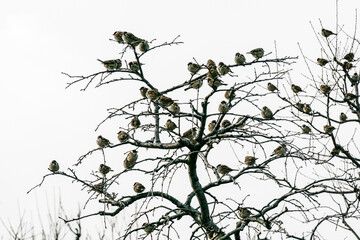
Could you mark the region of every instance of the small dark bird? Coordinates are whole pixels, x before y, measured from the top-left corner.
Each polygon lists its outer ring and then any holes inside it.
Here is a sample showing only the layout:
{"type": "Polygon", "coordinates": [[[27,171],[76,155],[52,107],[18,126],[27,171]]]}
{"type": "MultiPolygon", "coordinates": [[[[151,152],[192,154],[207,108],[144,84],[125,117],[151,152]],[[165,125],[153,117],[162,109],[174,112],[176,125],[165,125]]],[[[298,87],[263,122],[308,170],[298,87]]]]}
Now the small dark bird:
{"type": "Polygon", "coordinates": [[[351,52],[347,54],[344,56],[344,59],[348,61],[349,62],[353,61],[355,56],[354,57],[354,53],[351,52]]]}
{"type": "Polygon", "coordinates": [[[100,164],[99,168],[99,172],[103,175],[105,175],[111,171],[113,171],[110,167],[104,164],[100,164]]]}
{"type": "Polygon", "coordinates": [[[187,88],[183,89],[186,91],[190,89],[200,89],[203,84],[203,79],[199,78],[201,79],[198,79],[190,83],[190,84],[187,88]]]}
{"type": "Polygon", "coordinates": [[[207,62],[206,66],[208,70],[212,69],[216,69],[216,65],[214,61],[210,59],[207,61],[207,62]]]}
{"type": "Polygon", "coordinates": [[[122,36],[123,40],[123,41],[132,46],[135,47],[140,44],[140,42],[143,40],[137,37],[133,34],[129,32],[124,32],[122,36]]]}
{"type": "Polygon", "coordinates": [[[219,103],[218,111],[223,114],[227,113],[229,110],[229,105],[225,102],[227,101],[221,101],[220,105],[219,103]]]}
{"type": "Polygon", "coordinates": [[[225,128],[231,125],[231,122],[228,120],[223,120],[222,124],[221,122],[221,127],[224,128],[225,128]]]}
{"type": "Polygon", "coordinates": [[[130,137],[128,133],[123,131],[119,131],[118,134],[118,140],[122,143],[127,141],[130,137]]]}
{"type": "Polygon", "coordinates": [[[187,66],[188,66],[188,71],[193,75],[197,73],[201,68],[201,67],[200,65],[195,63],[189,62],[187,66]]]}
{"type": "Polygon", "coordinates": [[[210,70],[206,73],[206,77],[209,79],[218,79],[216,78],[220,75],[216,68],[217,67],[213,68],[209,69],[210,70]]]}
{"type": "Polygon", "coordinates": [[[50,164],[48,169],[52,172],[54,173],[58,171],[59,171],[59,165],[57,161],[56,160],[52,160],[50,164]]]}
{"type": "Polygon", "coordinates": [[[174,103],[174,101],[170,98],[166,96],[162,95],[158,100],[159,104],[165,107],[169,107],[170,105],[174,103]]]}
{"type": "Polygon", "coordinates": [[[134,116],[136,117],[133,117],[130,123],[130,125],[134,128],[138,128],[141,124],[141,123],[138,117],[134,116]]]}
{"type": "Polygon", "coordinates": [[[324,125],[324,127],[323,128],[325,133],[330,134],[335,130],[335,127],[328,125],[324,125]]]}
{"type": "Polygon", "coordinates": [[[145,189],[145,188],[141,183],[137,182],[136,181],[133,185],[133,190],[137,193],[142,193],[145,189]]]}
{"type": "Polygon", "coordinates": [[[308,126],[304,124],[303,126],[302,124],[301,130],[302,128],[302,133],[307,134],[309,134],[311,132],[311,128],[308,126]]]}
{"type": "Polygon", "coordinates": [[[147,97],[146,94],[149,89],[145,87],[141,87],[140,89],[140,93],[142,97],[146,98],[147,97]]]}
{"type": "Polygon", "coordinates": [[[320,86],[320,90],[324,95],[328,95],[331,91],[331,87],[329,85],[325,84],[324,84],[320,86]]]}
{"type": "Polygon", "coordinates": [[[135,163],[138,158],[138,153],[136,149],[135,149],[131,151],[127,154],[126,161],[127,159],[127,161],[135,163]]]}
{"type": "Polygon", "coordinates": [[[178,115],[180,113],[180,109],[179,105],[175,102],[171,104],[169,108],[169,111],[174,115],[178,115]]]}
{"type": "Polygon", "coordinates": [[[322,29],[321,32],[322,36],[324,36],[326,38],[332,35],[337,35],[331,31],[326,29],[322,29]]]}
{"type": "Polygon", "coordinates": [[[129,69],[133,72],[138,72],[140,70],[140,66],[138,62],[136,61],[131,61],[133,62],[129,62],[129,69]]]}
{"type": "Polygon", "coordinates": [[[295,104],[296,108],[300,111],[303,112],[303,110],[304,104],[303,104],[300,102],[299,102],[295,104]]]}
{"type": "Polygon", "coordinates": [[[304,104],[303,108],[303,112],[308,113],[306,114],[310,114],[312,111],[311,106],[308,104],[304,104]]]}
{"type": "Polygon", "coordinates": [[[338,156],[339,155],[341,150],[339,148],[335,147],[334,147],[331,152],[331,155],[334,156],[338,156]]]}
{"type": "Polygon", "coordinates": [[[355,99],[358,97],[354,94],[350,93],[346,93],[345,96],[345,100],[349,100],[350,101],[355,99]]]}
{"type": "Polygon", "coordinates": [[[239,65],[243,65],[245,63],[246,59],[244,55],[237,52],[235,55],[234,62],[235,60],[235,64],[239,65]]]}
{"type": "Polygon", "coordinates": [[[149,99],[154,101],[160,97],[162,95],[156,90],[152,89],[148,89],[146,93],[146,97],[149,99]]]}
{"type": "Polygon", "coordinates": [[[104,148],[109,146],[110,145],[110,141],[109,140],[105,138],[100,135],[97,137],[97,138],[96,142],[99,147],[104,148]]]}
{"type": "Polygon", "coordinates": [[[253,166],[258,158],[256,158],[253,156],[246,156],[244,162],[247,166],[253,166]]]}
{"type": "Polygon", "coordinates": [[[124,33],[125,32],[119,31],[117,31],[113,33],[114,39],[119,43],[124,43],[124,41],[122,37],[124,33]]]}
{"type": "Polygon", "coordinates": [[[341,112],[340,117],[339,115],[340,122],[345,122],[347,119],[347,115],[345,113],[341,112]]]}
{"type": "Polygon", "coordinates": [[[245,125],[246,119],[244,121],[244,117],[239,117],[236,124],[238,126],[236,128],[242,129],[245,125]]]}
{"type": "Polygon", "coordinates": [[[265,105],[261,111],[261,114],[263,118],[269,120],[269,119],[273,119],[273,115],[272,111],[267,107],[265,105]]]}
{"type": "Polygon", "coordinates": [[[229,100],[229,99],[232,100],[236,97],[236,95],[234,91],[230,89],[231,90],[227,90],[224,95],[225,98],[229,100]]]}
{"type": "Polygon", "coordinates": [[[209,78],[208,81],[208,85],[215,90],[220,86],[223,85],[227,85],[225,84],[224,84],[222,80],[216,78],[214,79],[209,78]]]}
{"type": "Polygon", "coordinates": [[[230,72],[231,72],[231,71],[228,65],[224,64],[223,62],[219,62],[218,67],[217,65],[217,70],[220,75],[225,75],[230,72]]]}
{"type": "Polygon", "coordinates": [[[131,162],[126,159],[123,161],[123,164],[124,168],[130,170],[135,166],[135,162],[131,162]]]}
{"type": "Polygon", "coordinates": [[[251,214],[250,210],[249,210],[246,208],[238,207],[238,213],[241,218],[248,218],[251,214]]]}
{"type": "Polygon", "coordinates": [[[345,63],[344,61],[344,66],[346,70],[350,70],[353,66],[354,68],[353,64],[347,61],[345,63]]]}
{"type": "Polygon", "coordinates": [[[215,128],[217,121],[216,120],[212,120],[208,125],[208,128],[209,132],[212,132],[215,128]]]}
{"type": "Polygon", "coordinates": [[[145,52],[149,50],[149,45],[147,41],[143,40],[139,43],[139,51],[141,52],[145,52]]]}
{"type": "Polygon", "coordinates": [[[156,228],[157,227],[153,224],[143,223],[142,226],[144,227],[144,231],[148,234],[152,233],[156,228]]]}
{"type": "Polygon", "coordinates": [[[286,152],[287,150],[285,145],[283,144],[280,145],[276,148],[275,148],[273,152],[270,156],[275,156],[275,155],[279,156],[283,156],[286,152]]]}
{"type": "Polygon", "coordinates": [[[238,171],[235,169],[233,169],[229,167],[226,165],[219,164],[216,168],[217,168],[218,173],[222,175],[226,175],[232,171],[238,171]]]}
{"type": "Polygon", "coordinates": [[[322,66],[322,67],[326,65],[328,62],[329,64],[329,61],[325,59],[321,58],[317,58],[317,61],[318,65],[322,66]]]}
{"type": "Polygon", "coordinates": [[[256,59],[262,58],[264,55],[264,49],[262,48],[258,48],[251,50],[249,53],[256,59]]]}
{"type": "Polygon", "coordinates": [[[182,136],[184,138],[186,138],[190,140],[194,138],[195,137],[197,132],[196,128],[192,128],[188,130],[183,133],[182,136]]]}
{"type": "Polygon", "coordinates": [[[296,94],[300,92],[304,92],[300,86],[293,84],[291,86],[292,91],[296,94]]]}
{"type": "Polygon", "coordinates": [[[359,77],[358,73],[355,72],[351,77],[351,78],[349,79],[351,83],[351,87],[352,86],[356,85],[359,81],[359,77]]]}
{"type": "Polygon", "coordinates": [[[112,71],[121,69],[122,63],[120,59],[108,60],[103,61],[99,59],[96,59],[101,62],[108,71],[112,71]]]}
{"type": "Polygon", "coordinates": [[[173,131],[176,127],[177,129],[177,126],[174,122],[169,119],[168,119],[166,123],[165,122],[165,126],[166,130],[171,131],[173,131]]]}
{"type": "Polygon", "coordinates": [[[267,89],[272,92],[277,91],[278,90],[276,86],[269,82],[267,85],[267,89]]]}
{"type": "Polygon", "coordinates": [[[97,191],[95,192],[101,193],[105,191],[105,183],[101,182],[99,183],[98,183],[92,186],[92,190],[97,191]]]}

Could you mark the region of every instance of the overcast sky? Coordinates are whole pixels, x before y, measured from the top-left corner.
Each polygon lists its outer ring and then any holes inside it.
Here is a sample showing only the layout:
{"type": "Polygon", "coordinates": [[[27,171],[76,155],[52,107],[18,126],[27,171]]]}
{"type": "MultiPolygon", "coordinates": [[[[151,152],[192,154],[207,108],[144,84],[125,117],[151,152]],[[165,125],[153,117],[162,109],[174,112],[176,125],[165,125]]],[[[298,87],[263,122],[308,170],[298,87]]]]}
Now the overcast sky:
{"type": "MultiPolygon", "coordinates": [[[[109,59],[116,58],[121,49],[116,43],[109,41],[114,31],[128,31],[148,40],[157,38],[156,43],[170,41],[179,35],[184,44],[177,46],[163,48],[153,55],[146,56],[146,68],[157,86],[168,86],[186,80],[181,76],[189,76],[185,65],[194,57],[202,63],[209,58],[221,59],[225,62],[232,63],[235,52],[241,51],[245,52],[257,47],[262,47],[267,51],[273,51],[276,42],[279,56],[301,56],[297,45],[299,41],[306,55],[315,60],[320,50],[309,21],[313,23],[316,31],[320,32],[319,18],[324,27],[336,31],[336,5],[334,0],[315,0],[291,1],[287,0],[219,1],[210,0],[192,1],[127,1],[63,0],[59,1],[39,0],[30,1],[20,0],[0,2],[1,57],[0,62],[1,69],[0,86],[0,143],[0,156],[2,160],[2,173],[0,177],[3,186],[0,202],[1,219],[5,221],[9,218],[16,222],[19,208],[37,221],[36,198],[39,202],[41,211],[46,211],[46,197],[52,199],[55,193],[61,192],[65,207],[70,212],[77,209],[78,202],[84,202],[86,194],[78,192],[82,187],[58,176],[49,179],[39,188],[27,195],[26,192],[41,181],[43,175],[48,173],[47,166],[52,159],[58,160],[63,170],[75,163],[79,156],[96,147],[95,141],[97,136],[101,134],[115,140],[117,136],[106,127],[94,132],[96,125],[106,116],[106,108],[119,106],[133,96],[131,89],[138,89],[139,85],[124,84],[126,91],[117,84],[96,89],[92,85],[86,92],[80,92],[81,84],[65,90],[66,83],[71,81],[60,72],[83,75],[103,70],[96,58],[109,59]]],[[[344,25],[351,34],[355,24],[355,9],[360,7],[360,0],[346,0],[339,3],[339,24],[344,25]]],[[[294,69],[305,69],[300,57],[299,64],[294,69]]],[[[57,201],[51,200],[50,206],[57,201]]],[[[0,224],[0,233],[4,231],[0,224]]]]}

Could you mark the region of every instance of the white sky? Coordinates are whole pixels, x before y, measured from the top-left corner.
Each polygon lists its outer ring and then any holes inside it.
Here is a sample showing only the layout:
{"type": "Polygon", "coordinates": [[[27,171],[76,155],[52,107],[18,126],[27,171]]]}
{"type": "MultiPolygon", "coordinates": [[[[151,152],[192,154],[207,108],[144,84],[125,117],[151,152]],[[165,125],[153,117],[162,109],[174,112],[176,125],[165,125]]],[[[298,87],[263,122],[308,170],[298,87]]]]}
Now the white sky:
{"type": "MultiPolygon", "coordinates": [[[[133,98],[133,89],[139,89],[139,84],[130,86],[127,82],[128,91],[123,91],[119,84],[95,89],[91,85],[87,92],[80,92],[81,84],[65,90],[66,83],[70,81],[61,72],[84,75],[102,70],[102,66],[95,60],[116,58],[121,49],[118,45],[108,40],[114,31],[128,31],[148,40],[156,38],[158,43],[170,41],[178,35],[185,44],[164,48],[147,57],[146,68],[157,86],[182,82],[188,75],[186,64],[194,57],[200,62],[205,62],[208,58],[221,59],[225,62],[232,63],[235,52],[245,52],[257,47],[261,47],[272,52],[276,41],[279,56],[300,56],[297,45],[298,41],[309,58],[315,59],[321,51],[310,25],[309,20],[320,30],[318,18],[326,28],[335,30],[335,0],[311,0],[297,1],[279,0],[271,1],[267,0],[239,1],[234,0],[218,1],[209,0],[193,1],[123,1],[65,0],[59,1],[37,0],[31,1],[15,0],[0,2],[0,28],[1,32],[0,49],[1,56],[0,99],[1,108],[0,123],[0,156],[2,160],[2,173],[0,177],[3,186],[0,204],[1,220],[18,219],[18,206],[37,221],[36,196],[40,203],[40,212],[46,212],[46,193],[51,200],[55,192],[61,191],[66,209],[77,209],[77,204],[85,199],[85,194],[79,192],[80,184],[71,185],[65,178],[58,177],[48,178],[42,187],[27,195],[26,192],[41,181],[43,175],[48,173],[47,166],[52,159],[58,159],[63,171],[72,165],[79,156],[96,147],[95,142],[97,135],[102,134],[115,141],[116,136],[109,127],[104,126],[99,132],[94,132],[95,127],[106,115],[106,108],[120,106],[129,98],[133,98]]],[[[355,9],[360,7],[359,0],[346,0],[339,3],[339,22],[352,33],[355,21],[355,9]]],[[[298,69],[304,68],[300,59],[298,69]]],[[[4,231],[0,224],[0,233],[4,231]]]]}

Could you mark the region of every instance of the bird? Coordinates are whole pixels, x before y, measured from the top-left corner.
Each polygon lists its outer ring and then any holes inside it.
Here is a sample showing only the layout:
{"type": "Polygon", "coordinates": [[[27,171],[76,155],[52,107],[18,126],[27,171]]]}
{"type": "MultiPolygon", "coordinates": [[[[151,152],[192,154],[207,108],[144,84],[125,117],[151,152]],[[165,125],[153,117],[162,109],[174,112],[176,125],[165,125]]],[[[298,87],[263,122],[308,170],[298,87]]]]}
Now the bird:
{"type": "Polygon", "coordinates": [[[300,92],[304,92],[300,86],[293,84],[291,86],[292,91],[296,94],[300,92]]]}
{"type": "Polygon", "coordinates": [[[320,90],[324,95],[328,95],[331,91],[331,87],[330,86],[326,84],[322,84],[321,86],[320,84],[320,90]]]}
{"type": "Polygon", "coordinates": [[[56,160],[52,160],[50,164],[48,169],[52,172],[54,173],[58,171],[59,171],[59,165],[57,161],[56,160]]]}
{"type": "Polygon", "coordinates": [[[307,134],[309,134],[311,132],[311,128],[308,126],[304,124],[303,124],[301,128],[302,129],[302,133],[307,134]]]}
{"type": "Polygon", "coordinates": [[[124,131],[119,131],[118,134],[118,140],[122,143],[127,141],[130,137],[128,133],[124,131]]]}
{"type": "Polygon", "coordinates": [[[135,47],[140,44],[140,42],[143,40],[137,37],[133,34],[129,32],[124,32],[122,36],[123,40],[123,41],[132,46],[135,47]]]}
{"type": "Polygon", "coordinates": [[[135,149],[129,152],[128,153],[126,159],[127,161],[135,163],[138,158],[138,151],[135,149]]]}
{"type": "Polygon", "coordinates": [[[304,108],[304,104],[300,103],[302,102],[297,102],[295,105],[298,110],[302,112],[304,111],[303,108],[304,108]]]}
{"type": "Polygon", "coordinates": [[[278,90],[276,86],[269,82],[267,85],[267,89],[272,92],[277,91],[278,90]]]}
{"type": "Polygon", "coordinates": [[[177,125],[170,119],[168,119],[165,124],[165,126],[166,130],[171,131],[173,131],[176,127],[177,129],[177,125]]]}
{"type": "Polygon", "coordinates": [[[212,132],[215,128],[217,121],[216,120],[212,120],[208,125],[208,128],[209,132],[212,132]]]}
{"type": "Polygon", "coordinates": [[[239,53],[238,51],[235,55],[234,62],[235,60],[235,64],[239,65],[243,65],[246,61],[246,59],[244,55],[239,53]]]}
{"type": "Polygon", "coordinates": [[[341,150],[335,146],[330,153],[332,156],[338,156],[341,150]]]}
{"type": "Polygon", "coordinates": [[[219,62],[218,67],[217,65],[217,70],[220,75],[225,75],[230,72],[231,72],[231,71],[228,65],[224,64],[223,62],[219,62]]]}
{"type": "Polygon", "coordinates": [[[216,65],[214,61],[210,59],[207,61],[206,68],[207,66],[208,70],[212,69],[216,69],[216,65]]]}
{"type": "Polygon", "coordinates": [[[233,169],[229,167],[226,165],[218,164],[216,168],[218,173],[224,176],[225,175],[226,175],[232,171],[238,171],[235,169],[233,169]]]}
{"type": "Polygon", "coordinates": [[[147,41],[143,40],[139,43],[139,46],[138,47],[140,52],[145,52],[149,50],[149,45],[147,41]]]}
{"type": "Polygon", "coordinates": [[[258,48],[254,49],[247,53],[249,54],[249,53],[256,59],[262,58],[264,55],[264,49],[262,48],[258,48]]]}
{"type": "Polygon", "coordinates": [[[350,80],[351,84],[351,86],[353,86],[357,84],[359,80],[359,76],[358,73],[355,72],[351,77],[349,80],[350,80]]]}
{"type": "Polygon", "coordinates": [[[191,62],[189,62],[187,66],[188,66],[188,71],[193,75],[197,73],[201,68],[202,67],[198,64],[191,62]]]}
{"type": "Polygon", "coordinates": [[[186,138],[190,140],[194,138],[195,137],[197,132],[196,128],[192,128],[188,130],[183,133],[182,136],[184,138],[186,138]]]}
{"type": "Polygon", "coordinates": [[[178,115],[180,112],[180,106],[175,102],[171,104],[169,108],[169,111],[174,115],[178,115]]]}
{"type": "Polygon", "coordinates": [[[256,163],[254,162],[259,158],[255,158],[254,156],[246,156],[244,162],[247,166],[252,166],[256,163]]]}
{"type": "Polygon", "coordinates": [[[123,161],[123,164],[124,168],[130,170],[135,166],[135,162],[131,162],[126,159],[123,161]]]}
{"type": "Polygon", "coordinates": [[[340,117],[339,115],[340,122],[345,122],[347,119],[347,115],[345,113],[341,112],[340,117]]]}
{"type": "Polygon", "coordinates": [[[321,32],[322,36],[324,36],[326,38],[332,35],[336,35],[336,34],[329,30],[323,28],[322,30],[321,28],[321,32]]]}
{"type": "Polygon", "coordinates": [[[124,43],[124,41],[122,37],[124,33],[125,32],[119,31],[115,31],[113,34],[115,40],[119,43],[124,43]]]}
{"type": "Polygon", "coordinates": [[[189,86],[188,87],[184,89],[186,91],[190,89],[200,89],[200,88],[203,84],[203,79],[201,78],[197,79],[195,81],[191,82],[189,86]]]}
{"type": "Polygon", "coordinates": [[[231,122],[228,120],[223,120],[222,124],[221,122],[221,127],[224,128],[225,128],[231,125],[231,122]]]}
{"type": "Polygon", "coordinates": [[[354,57],[354,53],[350,52],[351,53],[347,53],[344,57],[344,59],[350,62],[353,61],[355,56],[354,57]]]}
{"type": "Polygon", "coordinates": [[[233,91],[235,90],[230,89],[226,91],[224,95],[225,98],[229,100],[233,100],[236,96],[235,92],[233,91]]]}
{"type": "Polygon", "coordinates": [[[100,193],[104,192],[105,188],[105,184],[104,182],[100,182],[100,183],[95,184],[92,186],[92,190],[93,190],[100,193]]]}
{"type": "Polygon", "coordinates": [[[346,70],[350,70],[353,66],[353,64],[347,61],[345,63],[344,61],[344,66],[346,70]]]}
{"type": "Polygon", "coordinates": [[[239,117],[236,124],[238,126],[236,128],[242,129],[245,125],[245,123],[247,118],[244,120],[245,117],[239,117]]]}
{"type": "Polygon", "coordinates": [[[133,62],[129,62],[129,69],[133,72],[138,72],[140,70],[140,66],[139,62],[135,61],[131,61],[133,62]]]}
{"type": "Polygon", "coordinates": [[[215,90],[220,86],[223,85],[227,85],[223,83],[223,81],[217,78],[214,79],[210,78],[208,80],[208,85],[215,90]]]}
{"type": "Polygon", "coordinates": [[[97,137],[97,138],[96,142],[99,147],[102,148],[108,147],[110,145],[110,141],[109,140],[105,138],[100,135],[97,137]]]}
{"type": "Polygon", "coordinates": [[[144,191],[145,189],[145,188],[141,183],[137,182],[136,181],[133,185],[133,189],[136,193],[140,193],[144,191]]]}
{"type": "Polygon", "coordinates": [[[169,97],[162,95],[158,100],[159,104],[165,107],[169,107],[170,105],[174,103],[174,101],[169,97]]]}
{"type": "Polygon", "coordinates": [[[121,69],[122,63],[120,59],[107,60],[103,61],[104,60],[96,59],[101,62],[108,71],[112,71],[121,69]]]}
{"type": "Polygon", "coordinates": [[[153,89],[149,89],[146,93],[146,97],[151,100],[155,100],[159,98],[161,95],[157,90],[153,89]]]}
{"type": "Polygon", "coordinates": [[[332,133],[335,129],[335,127],[328,125],[324,125],[323,128],[325,133],[329,134],[333,134],[332,133]]]}
{"type": "Polygon", "coordinates": [[[267,120],[272,119],[273,119],[273,114],[271,110],[266,106],[264,106],[261,111],[261,114],[263,118],[267,120]]]}
{"type": "Polygon", "coordinates": [[[227,101],[221,101],[220,105],[219,103],[218,111],[223,114],[227,113],[229,110],[229,105],[225,102],[227,101]]]}
{"type": "Polygon", "coordinates": [[[157,227],[153,224],[144,223],[143,222],[142,227],[144,227],[144,231],[148,234],[152,233],[156,228],[157,227]]]}
{"type": "Polygon", "coordinates": [[[149,89],[145,87],[141,87],[139,90],[140,90],[140,93],[142,97],[146,98],[147,97],[146,94],[149,89]]]}
{"type": "Polygon", "coordinates": [[[141,123],[138,117],[136,116],[134,117],[133,117],[130,123],[130,125],[134,128],[138,128],[141,124],[141,123]]]}
{"type": "Polygon", "coordinates": [[[312,110],[310,105],[308,104],[304,104],[303,108],[303,112],[308,113],[306,114],[310,114],[312,110]]]}
{"type": "Polygon", "coordinates": [[[240,207],[239,205],[238,209],[238,213],[241,218],[247,218],[251,215],[251,211],[246,208],[240,207]]]}
{"type": "Polygon", "coordinates": [[[269,156],[283,156],[286,152],[287,148],[286,150],[286,145],[284,144],[279,145],[277,148],[274,149],[272,154],[269,156]]]}
{"type": "Polygon", "coordinates": [[[216,67],[214,68],[210,68],[208,72],[206,73],[206,77],[209,79],[215,79],[219,76],[219,72],[217,71],[216,67]]]}
{"type": "Polygon", "coordinates": [[[329,64],[329,61],[325,59],[321,58],[317,58],[317,61],[318,65],[322,66],[322,67],[326,65],[328,62],[329,64]]]}
{"type": "Polygon", "coordinates": [[[345,100],[349,100],[350,101],[355,99],[358,97],[354,94],[350,93],[346,93],[345,96],[345,100]]]}
{"type": "Polygon", "coordinates": [[[111,171],[113,171],[110,167],[104,164],[100,164],[99,167],[99,172],[103,175],[105,175],[111,171]]]}

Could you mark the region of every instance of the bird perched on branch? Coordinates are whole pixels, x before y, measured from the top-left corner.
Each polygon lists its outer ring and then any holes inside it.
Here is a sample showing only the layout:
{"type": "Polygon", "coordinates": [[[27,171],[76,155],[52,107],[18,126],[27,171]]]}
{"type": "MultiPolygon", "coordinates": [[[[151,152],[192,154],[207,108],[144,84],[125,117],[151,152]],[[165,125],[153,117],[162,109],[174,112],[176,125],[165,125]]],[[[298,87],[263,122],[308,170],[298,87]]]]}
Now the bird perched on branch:
{"type": "Polygon", "coordinates": [[[304,104],[300,102],[299,102],[295,104],[295,106],[299,111],[303,112],[304,110],[303,111],[304,104]]]}
{"type": "Polygon", "coordinates": [[[174,101],[169,97],[162,95],[158,100],[159,104],[165,107],[169,107],[170,105],[174,103],[174,101]]]}
{"type": "Polygon", "coordinates": [[[267,89],[272,92],[277,91],[278,90],[276,86],[269,82],[267,85],[267,89]]]}
{"type": "Polygon", "coordinates": [[[269,120],[269,119],[273,119],[273,114],[271,110],[266,106],[264,106],[261,111],[261,114],[263,118],[269,120]]]}
{"type": "Polygon", "coordinates": [[[138,128],[141,124],[141,123],[138,117],[136,116],[134,117],[133,117],[130,123],[130,125],[134,128],[138,128]]]}
{"type": "Polygon", "coordinates": [[[223,83],[223,81],[217,78],[213,79],[212,78],[208,78],[208,85],[215,90],[220,86],[223,85],[225,86],[226,84],[223,83]]]}
{"type": "Polygon", "coordinates": [[[217,65],[217,70],[220,75],[225,75],[230,72],[231,72],[230,67],[222,62],[219,62],[218,67],[217,65]]]}
{"type": "Polygon", "coordinates": [[[246,156],[244,162],[247,166],[253,166],[258,158],[256,158],[253,156],[246,156]]]}
{"type": "Polygon", "coordinates": [[[351,77],[351,78],[349,79],[351,83],[351,87],[352,86],[356,85],[359,81],[359,77],[358,73],[355,72],[351,77]]]}
{"type": "Polygon", "coordinates": [[[130,162],[136,162],[136,161],[138,158],[138,151],[135,149],[131,151],[127,154],[126,160],[130,162]]]}
{"type": "Polygon", "coordinates": [[[139,43],[139,46],[138,47],[140,52],[145,52],[149,50],[149,45],[147,41],[143,40],[139,43]]]}
{"type": "Polygon", "coordinates": [[[346,93],[345,96],[345,100],[349,100],[350,101],[355,99],[358,97],[354,94],[350,93],[346,93]]]}
{"type": "Polygon", "coordinates": [[[228,174],[233,171],[238,171],[235,169],[233,169],[229,167],[226,165],[218,164],[216,168],[217,168],[217,172],[222,175],[223,175],[223,176],[228,174]]]}
{"type": "Polygon", "coordinates": [[[114,39],[119,43],[124,43],[124,41],[122,37],[124,33],[125,32],[119,31],[117,31],[113,33],[114,39]]]}
{"type": "Polygon", "coordinates": [[[124,168],[130,170],[134,168],[132,167],[134,167],[136,162],[131,162],[126,159],[123,161],[123,164],[124,168]]]}
{"type": "Polygon", "coordinates": [[[330,134],[335,130],[335,127],[328,125],[324,125],[324,127],[323,128],[325,133],[330,134]]]}
{"type": "Polygon", "coordinates": [[[339,155],[341,150],[337,147],[335,146],[330,153],[332,156],[338,156],[339,155]]]}
{"type": "Polygon", "coordinates": [[[137,72],[140,70],[140,64],[136,61],[131,61],[133,62],[129,62],[129,68],[131,71],[136,73],[137,72]]]}
{"type": "Polygon", "coordinates": [[[153,224],[143,223],[142,226],[144,227],[144,231],[148,234],[152,233],[156,228],[157,227],[153,224]]]}
{"type": "Polygon", "coordinates": [[[353,61],[355,56],[354,53],[350,52],[351,53],[347,53],[344,57],[344,59],[350,62],[353,61]]]}
{"type": "Polygon", "coordinates": [[[224,95],[225,98],[229,100],[233,100],[236,96],[235,92],[233,91],[235,90],[230,89],[226,91],[224,95]]]}
{"type": "Polygon", "coordinates": [[[336,35],[336,34],[329,30],[323,28],[321,31],[322,36],[324,36],[326,38],[332,35],[336,35]]]}
{"type": "Polygon", "coordinates": [[[344,68],[347,70],[349,70],[355,66],[351,63],[347,61],[345,62],[344,63],[344,68]]]}
{"type": "Polygon", "coordinates": [[[111,171],[113,171],[110,167],[104,164],[100,164],[99,168],[99,172],[103,175],[105,175],[109,173],[111,171]]]}
{"type": "Polygon", "coordinates": [[[165,124],[165,126],[166,130],[171,131],[173,131],[176,127],[177,129],[177,126],[172,120],[168,119],[165,124]]]}
{"type": "Polygon", "coordinates": [[[250,54],[256,59],[262,58],[264,55],[264,49],[262,48],[258,48],[254,49],[247,53],[250,54]]]}
{"type": "Polygon", "coordinates": [[[101,193],[105,191],[105,183],[103,182],[99,182],[101,183],[98,183],[92,186],[92,190],[97,191],[95,192],[101,193]]]}
{"type": "Polygon", "coordinates": [[[228,120],[223,120],[222,124],[221,122],[221,127],[224,128],[225,128],[231,125],[231,122],[228,120]]]}
{"type": "Polygon", "coordinates": [[[133,34],[129,32],[124,32],[122,36],[124,42],[125,42],[130,45],[134,47],[138,46],[142,40],[143,39],[141,39],[137,37],[133,34]]]}
{"type": "Polygon", "coordinates": [[[99,147],[104,148],[109,146],[110,145],[110,141],[109,140],[105,138],[100,135],[97,137],[97,138],[96,142],[99,147]]]}
{"type": "Polygon", "coordinates": [[[189,62],[187,66],[189,72],[193,75],[197,73],[201,68],[202,67],[198,64],[191,62],[189,62]]]}
{"type": "Polygon", "coordinates": [[[292,91],[296,94],[300,92],[304,92],[300,86],[293,84],[291,86],[292,91]]]}
{"type": "Polygon", "coordinates": [[[52,160],[50,164],[48,169],[52,172],[54,173],[58,171],[59,169],[59,165],[57,161],[56,160],[52,160]]]}
{"type": "Polygon", "coordinates": [[[275,148],[273,152],[270,156],[283,156],[286,152],[287,151],[286,146],[285,144],[282,144],[280,145],[276,148],[275,148]]]}
{"type": "Polygon", "coordinates": [[[192,128],[188,130],[183,133],[182,136],[184,138],[186,138],[190,140],[192,139],[196,136],[197,130],[196,128],[192,128]]]}
{"type": "Polygon", "coordinates": [[[247,218],[251,215],[251,211],[246,208],[243,208],[239,206],[238,209],[238,213],[241,218],[247,218]]]}
{"type": "Polygon", "coordinates": [[[301,130],[302,128],[302,133],[307,134],[309,134],[311,132],[311,128],[308,126],[304,124],[303,126],[302,124],[301,130]]]}
{"type": "Polygon", "coordinates": [[[137,182],[136,181],[133,185],[133,190],[137,193],[142,193],[145,189],[145,188],[141,183],[137,182]]]}
{"type": "Polygon", "coordinates": [[[219,77],[219,73],[216,68],[216,67],[214,68],[210,68],[208,72],[206,74],[207,79],[208,77],[208,82],[209,80],[210,79],[217,79],[218,75],[219,77]]]}
{"type": "Polygon", "coordinates": [[[322,84],[320,87],[320,91],[325,95],[328,95],[331,91],[331,87],[330,86],[326,84],[322,84]]]}
{"type": "Polygon", "coordinates": [[[148,89],[146,93],[146,97],[149,99],[154,101],[160,97],[161,95],[157,90],[153,89],[148,89]]]}
{"type": "Polygon", "coordinates": [[[118,140],[122,143],[127,141],[130,137],[128,133],[123,131],[119,131],[118,134],[118,140]]]}
{"type": "Polygon", "coordinates": [[[108,71],[112,71],[121,69],[122,63],[120,59],[108,60],[102,61],[104,60],[96,59],[101,62],[108,71]]]}
{"type": "Polygon", "coordinates": [[[303,107],[303,112],[308,113],[306,114],[310,114],[312,110],[310,105],[308,104],[304,104],[303,107]]]}
{"type": "Polygon", "coordinates": [[[146,94],[149,89],[145,87],[141,87],[139,90],[140,90],[140,93],[142,97],[146,98],[147,97],[146,94]]]}
{"type": "Polygon", "coordinates": [[[322,67],[326,65],[328,62],[329,64],[329,61],[325,59],[321,58],[317,58],[317,61],[318,65],[322,66],[322,67]]]}
{"type": "Polygon", "coordinates": [[[206,68],[207,66],[208,70],[212,69],[216,69],[216,65],[214,61],[210,59],[207,61],[206,68]]]}
{"type": "Polygon", "coordinates": [[[235,55],[234,62],[235,60],[235,64],[239,65],[243,65],[246,61],[246,59],[244,55],[239,53],[238,51],[235,55]]]}
{"type": "Polygon", "coordinates": [[[197,79],[195,81],[191,82],[189,86],[188,87],[184,89],[186,91],[190,89],[200,89],[203,84],[203,79],[201,78],[197,79]]]}
{"type": "Polygon", "coordinates": [[[212,120],[208,125],[208,128],[209,132],[212,132],[215,128],[217,121],[216,120],[212,120]]]}
{"type": "Polygon", "coordinates": [[[226,101],[221,101],[220,105],[219,103],[218,111],[223,114],[227,113],[229,110],[229,106],[226,101]]]}
{"type": "Polygon", "coordinates": [[[171,104],[169,108],[169,111],[174,115],[178,115],[180,112],[180,106],[175,102],[171,104]]]}
{"type": "Polygon", "coordinates": [[[347,119],[347,115],[345,113],[341,112],[340,117],[339,115],[340,122],[345,122],[347,119]]]}

